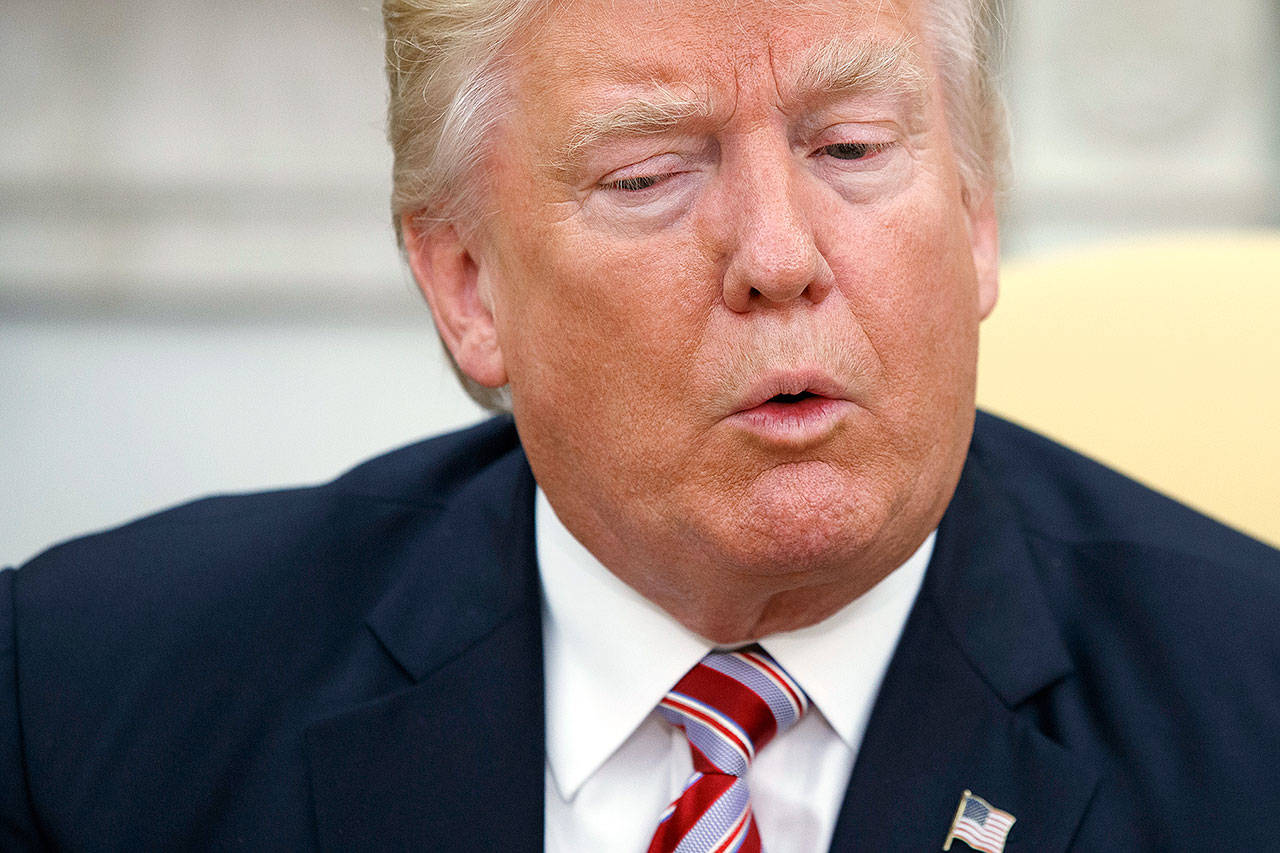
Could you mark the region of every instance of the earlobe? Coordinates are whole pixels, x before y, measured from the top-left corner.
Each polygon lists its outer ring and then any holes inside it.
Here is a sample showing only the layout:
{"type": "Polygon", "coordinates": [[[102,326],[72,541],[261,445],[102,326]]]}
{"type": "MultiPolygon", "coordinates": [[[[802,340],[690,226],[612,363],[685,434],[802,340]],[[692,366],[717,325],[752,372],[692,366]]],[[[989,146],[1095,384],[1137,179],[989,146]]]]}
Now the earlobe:
{"type": "Polygon", "coordinates": [[[507,376],[497,333],[493,307],[488,289],[489,272],[464,243],[455,226],[449,223],[425,223],[411,214],[404,214],[400,222],[408,261],[418,286],[429,304],[442,340],[462,372],[480,385],[495,388],[507,384],[507,376]]]}
{"type": "Polygon", "coordinates": [[[978,286],[978,303],[980,318],[985,319],[995,307],[999,289],[999,249],[998,218],[996,213],[994,196],[988,192],[977,204],[970,203],[967,213],[969,220],[969,233],[978,286]]]}

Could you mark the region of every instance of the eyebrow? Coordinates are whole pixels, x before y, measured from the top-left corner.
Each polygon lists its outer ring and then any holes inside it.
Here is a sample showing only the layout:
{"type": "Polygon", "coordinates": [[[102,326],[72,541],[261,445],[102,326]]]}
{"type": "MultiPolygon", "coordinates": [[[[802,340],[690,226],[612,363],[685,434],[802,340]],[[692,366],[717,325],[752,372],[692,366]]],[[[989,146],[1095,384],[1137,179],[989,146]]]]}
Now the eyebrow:
{"type": "MultiPolygon", "coordinates": [[[[919,60],[911,40],[905,37],[893,43],[862,40],[857,42],[837,37],[807,54],[798,62],[801,68],[792,89],[804,99],[824,99],[862,94],[885,94],[908,97],[916,109],[921,105],[928,86],[928,77],[919,60]]],[[[583,113],[573,124],[566,143],[555,158],[561,169],[574,161],[581,152],[610,137],[657,135],[694,119],[710,119],[714,109],[708,93],[699,98],[680,94],[667,85],[654,84],[650,94],[628,98],[603,111],[583,113]]]]}
{"type": "Polygon", "coordinates": [[[563,164],[573,160],[579,153],[606,138],[617,136],[642,136],[663,133],[692,119],[711,117],[712,107],[709,98],[699,99],[682,95],[665,85],[655,85],[651,94],[629,98],[602,112],[583,114],[572,126],[567,143],[561,152],[559,159],[563,164]]]}
{"type": "Polygon", "coordinates": [[[929,86],[929,78],[915,49],[915,42],[906,36],[892,42],[845,39],[837,37],[816,48],[800,60],[800,70],[791,89],[802,98],[827,98],[869,93],[908,97],[913,108],[920,109],[929,86]]]}

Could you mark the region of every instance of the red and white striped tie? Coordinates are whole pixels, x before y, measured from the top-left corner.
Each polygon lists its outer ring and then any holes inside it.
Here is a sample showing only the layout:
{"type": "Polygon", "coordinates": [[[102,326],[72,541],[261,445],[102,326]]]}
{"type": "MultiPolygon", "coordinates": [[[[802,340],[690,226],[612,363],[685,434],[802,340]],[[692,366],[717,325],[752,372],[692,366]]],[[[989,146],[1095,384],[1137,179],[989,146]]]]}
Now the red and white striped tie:
{"type": "Polygon", "coordinates": [[[659,705],[658,711],[674,725],[685,731],[692,754],[694,770],[682,793],[663,814],[648,851],[654,853],[761,853],[761,841],[751,810],[744,776],[757,751],[799,719],[808,707],[807,697],[785,671],[759,647],[753,645],[737,652],[711,652],[676,684],[659,705]]]}

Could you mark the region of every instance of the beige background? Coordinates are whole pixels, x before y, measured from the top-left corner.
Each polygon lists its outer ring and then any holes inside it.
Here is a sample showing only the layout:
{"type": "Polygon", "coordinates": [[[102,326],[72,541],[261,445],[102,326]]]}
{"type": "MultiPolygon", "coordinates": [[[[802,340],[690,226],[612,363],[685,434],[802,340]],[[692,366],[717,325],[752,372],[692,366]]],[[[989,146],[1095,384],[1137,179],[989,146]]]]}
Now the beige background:
{"type": "Polygon", "coordinates": [[[1005,264],[1002,301],[983,329],[979,376],[979,402],[1105,460],[1146,483],[1280,546],[1280,231],[1231,234],[1184,234],[1133,239],[1121,243],[1023,256],[1005,264]]]}

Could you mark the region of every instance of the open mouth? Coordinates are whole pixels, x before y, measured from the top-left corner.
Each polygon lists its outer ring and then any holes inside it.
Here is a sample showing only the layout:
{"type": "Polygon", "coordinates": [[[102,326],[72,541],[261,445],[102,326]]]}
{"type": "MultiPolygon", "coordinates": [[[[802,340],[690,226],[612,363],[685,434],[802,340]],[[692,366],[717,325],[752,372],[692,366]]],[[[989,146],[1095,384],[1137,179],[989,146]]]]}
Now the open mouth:
{"type": "Polygon", "coordinates": [[[767,402],[781,404],[792,404],[820,396],[808,391],[804,391],[796,394],[778,394],[770,398],[767,402]]]}
{"type": "Polygon", "coordinates": [[[779,415],[793,416],[820,409],[827,403],[832,402],[831,398],[813,391],[801,391],[793,394],[787,393],[775,394],[755,407],[755,411],[772,412],[779,415]]]}
{"type": "Polygon", "coordinates": [[[805,390],[795,393],[778,393],[764,400],[749,411],[788,418],[801,417],[820,410],[834,402],[831,398],[814,391],[805,390]]]}
{"type": "Polygon", "coordinates": [[[793,448],[825,440],[840,424],[853,405],[841,384],[819,371],[797,371],[764,376],[743,398],[739,409],[730,417],[738,426],[752,433],[759,439],[793,448]]]}
{"type": "Polygon", "coordinates": [[[789,371],[781,371],[760,377],[742,398],[733,416],[739,424],[762,436],[769,436],[791,444],[824,435],[839,422],[851,404],[844,386],[821,370],[813,369],[796,369],[789,371]]]}

